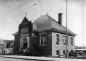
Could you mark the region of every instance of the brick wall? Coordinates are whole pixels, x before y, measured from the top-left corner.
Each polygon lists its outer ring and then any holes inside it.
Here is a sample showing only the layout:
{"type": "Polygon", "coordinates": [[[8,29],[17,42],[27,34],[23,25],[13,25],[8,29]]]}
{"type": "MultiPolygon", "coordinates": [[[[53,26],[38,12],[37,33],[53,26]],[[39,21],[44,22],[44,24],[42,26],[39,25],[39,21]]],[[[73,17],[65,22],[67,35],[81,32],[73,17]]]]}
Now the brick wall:
{"type": "MultiPolygon", "coordinates": [[[[66,50],[66,45],[63,44],[63,41],[64,37],[62,37],[66,34],[55,33],[57,32],[52,32],[52,56],[57,56],[56,53],[57,50],[61,51],[59,53],[60,55],[64,55],[63,50],[66,50]],[[59,34],[59,45],[56,45],[56,40],[57,42],[56,35],[57,34],[59,34]]],[[[69,53],[70,50],[74,50],[74,37],[72,36],[68,36],[68,46],[67,47],[69,53]],[[71,44],[71,37],[73,37],[73,47],[71,44]]]]}

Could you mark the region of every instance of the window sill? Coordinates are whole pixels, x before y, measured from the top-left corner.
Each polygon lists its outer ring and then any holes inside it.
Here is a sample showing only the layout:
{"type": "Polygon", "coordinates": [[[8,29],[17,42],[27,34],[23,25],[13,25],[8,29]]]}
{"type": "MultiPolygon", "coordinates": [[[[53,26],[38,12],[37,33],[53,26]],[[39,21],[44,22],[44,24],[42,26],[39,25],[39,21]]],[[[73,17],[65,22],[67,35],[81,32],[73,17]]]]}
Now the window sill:
{"type": "Polygon", "coordinates": [[[58,46],[60,45],[55,45],[58,46]]]}
{"type": "Polygon", "coordinates": [[[62,45],[65,46],[67,45],[62,45]]]}

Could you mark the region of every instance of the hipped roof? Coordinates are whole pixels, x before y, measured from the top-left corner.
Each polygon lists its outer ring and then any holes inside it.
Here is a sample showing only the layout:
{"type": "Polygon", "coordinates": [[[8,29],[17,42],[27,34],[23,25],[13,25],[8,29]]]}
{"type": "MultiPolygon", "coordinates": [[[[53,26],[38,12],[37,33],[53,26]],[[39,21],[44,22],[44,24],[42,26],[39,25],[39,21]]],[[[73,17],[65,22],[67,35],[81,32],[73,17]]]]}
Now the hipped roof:
{"type": "Polygon", "coordinates": [[[43,15],[45,16],[41,16],[34,21],[33,24],[33,30],[41,31],[47,29],[48,30],[52,30],[57,31],[61,33],[65,33],[66,35],[66,33],[72,35],[76,35],[74,33],[65,27],[61,25],[54,19],[50,16],[48,15],[43,15]]]}

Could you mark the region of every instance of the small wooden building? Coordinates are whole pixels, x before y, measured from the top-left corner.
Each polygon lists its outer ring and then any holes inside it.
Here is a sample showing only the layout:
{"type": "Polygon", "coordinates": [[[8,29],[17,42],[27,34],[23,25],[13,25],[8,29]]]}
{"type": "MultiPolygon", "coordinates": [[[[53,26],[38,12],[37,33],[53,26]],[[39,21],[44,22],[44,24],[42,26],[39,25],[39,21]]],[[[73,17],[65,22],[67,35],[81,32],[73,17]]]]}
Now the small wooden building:
{"type": "Polygon", "coordinates": [[[65,28],[67,27],[62,26],[62,13],[61,13],[57,16],[59,17],[58,22],[50,16],[49,15],[45,15],[41,16],[35,20],[34,21],[33,23],[26,18],[26,15],[24,18],[21,24],[19,24],[19,28],[18,33],[17,31],[14,35],[15,39],[14,37],[15,41],[14,39],[14,53],[16,53],[20,51],[25,51],[25,49],[29,49],[27,50],[31,55],[42,56],[61,56],[61,55],[65,56],[66,54],[66,45],[69,53],[70,50],[74,50],[74,40],[75,34],[69,30],[67,29],[65,28]]]}

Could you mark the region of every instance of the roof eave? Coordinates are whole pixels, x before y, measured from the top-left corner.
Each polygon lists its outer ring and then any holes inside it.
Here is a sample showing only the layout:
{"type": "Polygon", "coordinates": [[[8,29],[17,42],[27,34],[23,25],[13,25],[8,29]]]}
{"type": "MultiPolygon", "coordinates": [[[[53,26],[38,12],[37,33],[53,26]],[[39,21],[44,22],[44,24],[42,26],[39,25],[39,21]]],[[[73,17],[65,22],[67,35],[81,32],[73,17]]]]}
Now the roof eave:
{"type": "Polygon", "coordinates": [[[33,32],[40,32],[47,31],[51,31],[60,33],[64,34],[68,35],[67,34],[72,36],[76,36],[76,34],[68,32],[68,33],[65,31],[60,30],[58,29],[52,28],[48,28],[46,29],[42,29],[38,30],[38,29],[33,30],[33,32]]]}

